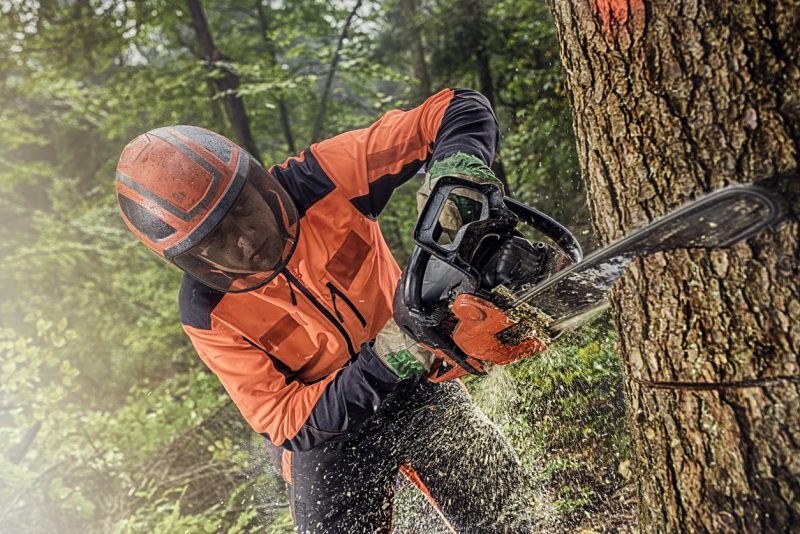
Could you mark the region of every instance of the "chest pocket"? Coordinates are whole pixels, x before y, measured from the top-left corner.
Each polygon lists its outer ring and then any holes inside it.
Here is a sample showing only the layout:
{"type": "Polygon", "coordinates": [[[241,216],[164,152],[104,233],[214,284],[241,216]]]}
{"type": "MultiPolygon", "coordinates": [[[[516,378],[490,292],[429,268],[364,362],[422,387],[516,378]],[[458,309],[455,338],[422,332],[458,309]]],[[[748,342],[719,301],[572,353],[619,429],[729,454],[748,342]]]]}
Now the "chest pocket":
{"type": "Polygon", "coordinates": [[[347,347],[342,343],[330,343],[337,338],[327,322],[321,322],[319,317],[305,317],[313,311],[308,309],[296,312],[286,313],[273,325],[262,334],[256,337],[258,343],[268,355],[278,361],[289,370],[297,373],[298,377],[304,381],[319,379],[314,373],[319,371],[320,366],[329,365],[332,360],[331,356],[335,356],[342,351],[347,355],[347,347]],[[310,322],[306,319],[316,319],[316,322],[310,322]]]}
{"type": "Polygon", "coordinates": [[[294,332],[301,327],[300,323],[293,317],[289,314],[286,314],[263,335],[259,338],[259,342],[270,351],[275,352],[280,345],[284,341],[294,332]]]}
{"type": "Polygon", "coordinates": [[[369,254],[371,247],[365,240],[354,231],[350,230],[347,235],[342,244],[336,252],[328,261],[325,266],[325,270],[337,283],[342,289],[349,290],[354,280],[358,274],[369,254]]]}

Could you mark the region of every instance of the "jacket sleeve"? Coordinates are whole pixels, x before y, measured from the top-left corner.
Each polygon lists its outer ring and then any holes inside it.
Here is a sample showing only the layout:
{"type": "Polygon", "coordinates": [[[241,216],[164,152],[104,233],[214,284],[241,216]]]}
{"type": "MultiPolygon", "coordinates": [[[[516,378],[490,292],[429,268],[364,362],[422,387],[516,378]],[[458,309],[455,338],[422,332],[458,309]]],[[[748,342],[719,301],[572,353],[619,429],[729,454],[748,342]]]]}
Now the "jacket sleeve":
{"type": "Polygon", "coordinates": [[[327,441],[345,439],[347,435],[372,417],[383,399],[395,389],[399,379],[380,362],[369,343],[363,346],[359,355],[352,363],[320,381],[307,385],[296,378],[285,365],[238,334],[219,329],[201,329],[183,324],[184,328],[203,362],[215,373],[238,408],[253,429],[268,438],[275,444],[291,450],[308,450],[327,441]]]}
{"type": "Polygon", "coordinates": [[[446,89],[430,97],[420,106],[408,111],[394,110],[387,113],[369,127],[344,133],[311,146],[310,150],[321,167],[336,185],[346,193],[356,207],[367,216],[374,218],[383,210],[393,191],[414,176],[424,164],[439,160],[458,152],[464,152],[478,157],[488,165],[492,163],[499,144],[499,130],[495,116],[487,99],[478,92],[467,89],[446,89]]]}

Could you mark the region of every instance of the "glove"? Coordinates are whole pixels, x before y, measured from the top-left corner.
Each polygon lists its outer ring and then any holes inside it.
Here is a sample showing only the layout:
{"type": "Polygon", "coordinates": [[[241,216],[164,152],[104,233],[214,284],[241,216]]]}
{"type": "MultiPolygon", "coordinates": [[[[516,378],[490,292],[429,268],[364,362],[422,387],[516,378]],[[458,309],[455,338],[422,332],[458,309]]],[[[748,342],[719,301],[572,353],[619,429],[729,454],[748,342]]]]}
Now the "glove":
{"type": "Polygon", "coordinates": [[[382,362],[397,376],[402,380],[420,374],[428,372],[433,364],[435,358],[433,354],[419,346],[414,340],[403,332],[391,319],[376,336],[374,350],[382,362]]]}
{"type": "MultiPolygon", "coordinates": [[[[495,183],[503,190],[502,184],[489,167],[480,159],[469,154],[460,152],[433,163],[425,177],[424,183],[417,192],[417,200],[418,214],[422,210],[437,180],[446,175],[459,177],[480,183],[495,183]]],[[[451,241],[460,227],[479,218],[482,201],[481,195],[470,191],[463,191],[463,194],[451,194],[440,216],[439,221],[446,235],[451,241]]]]}

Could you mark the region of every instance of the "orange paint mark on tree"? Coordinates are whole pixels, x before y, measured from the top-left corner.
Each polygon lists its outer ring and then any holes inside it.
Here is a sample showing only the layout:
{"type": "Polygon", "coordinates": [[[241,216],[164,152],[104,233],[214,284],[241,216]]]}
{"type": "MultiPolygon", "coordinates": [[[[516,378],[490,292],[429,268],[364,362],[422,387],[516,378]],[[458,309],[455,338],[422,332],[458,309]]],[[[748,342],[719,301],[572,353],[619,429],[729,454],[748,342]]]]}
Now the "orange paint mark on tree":
{"type": "Polygon", "coordinates": [[[611,38],[615,37],[621,27],[627,24],[629,20],[634,27],[640,27],[644,24],[645,0],[590,0],[591,6],[601,25],[603,31],[607,37],[611,38]]]}

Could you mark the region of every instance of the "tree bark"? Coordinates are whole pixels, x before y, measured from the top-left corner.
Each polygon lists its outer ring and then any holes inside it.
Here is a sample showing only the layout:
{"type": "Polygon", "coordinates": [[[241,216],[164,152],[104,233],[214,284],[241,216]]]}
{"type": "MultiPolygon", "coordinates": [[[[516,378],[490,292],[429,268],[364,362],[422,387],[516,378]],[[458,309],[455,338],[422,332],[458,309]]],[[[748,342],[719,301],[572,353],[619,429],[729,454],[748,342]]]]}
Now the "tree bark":
{"type": "MultiPolygon", "coordinates": [[[[269,34],[270,28],[270,21],[266,12],[266,8],[261,0],[257,0],[256,5],[261,34],[269,56],[273,65],[277,65],[278,61],[276,47],[269,34]]],[[[290,154],[296,154],[296,149],[291,124],[288,107],[285,100],[282,96],[278,96],[276,100],[278,108],[282,130],[286,141],[288,150],[290,154]]]]}
{"type": "Polygon", "coordinates": [[[252,133],[243,100],[236,92],[239,86],[239,75],[229,68],[219,64],[226,58],[216,46],[203,8],[199,0],[187,0],[187,5],[190,12],[197,39],[209,64],[218,71],[219,75],[214,81],[217,91],[222,94],[226,112],[237,142],[242,146],[254,157],[260,161],[260,155],[252,133]]]}
{"type": "MultiPolygon", "coordinates": [[[[797,214],[796,210],[783,225],[725,251],[684,250],[637,261],[619,281],[611,296],[619,342],[637,475],[641,530],[665,532],[786,532],[800,523],[800,277],[797,214]]],[[[800,142],[800,2],[767,0],[732,2],[705,0],[551,0],[573,113],[578,152],[595,226],[604,242],[614,239],[700,194],[735,182],[748,182],[797,171],[800,142]]]]}
{"type": "Polygon", "coordinates": [[[353,19],[363,0],[357,0],[354,6],[350,12],[341,31],[336,47],[334,51],[320,98],[319,104],[311,136],[312,142],[318,142],[321,136],[326,112],[327,104],[338,64],[339,63],[341,50],[353,19]]]}

